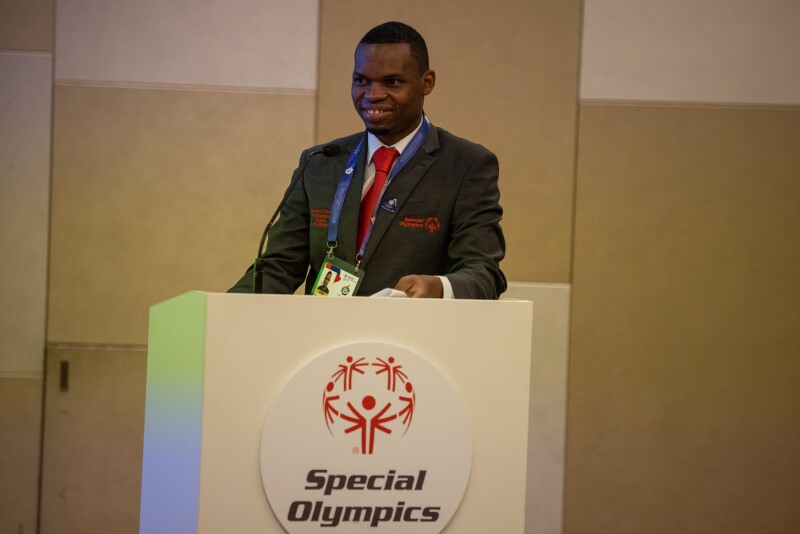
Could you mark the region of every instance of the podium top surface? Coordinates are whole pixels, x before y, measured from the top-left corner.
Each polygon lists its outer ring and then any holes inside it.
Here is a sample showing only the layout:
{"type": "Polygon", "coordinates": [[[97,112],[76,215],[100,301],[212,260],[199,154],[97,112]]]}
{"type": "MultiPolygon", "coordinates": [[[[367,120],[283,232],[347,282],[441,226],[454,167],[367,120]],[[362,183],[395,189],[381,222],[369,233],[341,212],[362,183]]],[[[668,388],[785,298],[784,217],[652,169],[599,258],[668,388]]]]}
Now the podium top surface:
{"type": "Polygon", "coordinates": [[[290,303],[295,304],[313,302],[317,305],[329,306],[333,303],[343,306],[383,306],[396,302],[396,306],[428,307],[447,306],[472,307],[514,306],[531,307],[532,301],[522,299],[510,298],[497,300],[455,299],[431,299],[372,297],[328,298],[309,295],[284,295],[233,293],[220,293],[200,291],[190,291],[161,302],[154,304],[151,308],[179,300],[199,303],[204,302],[219,302],[223,300],[234,302],[239,301],[250,305],[254,302],[273,305],[277,303],[284,304],[290,303]]]}

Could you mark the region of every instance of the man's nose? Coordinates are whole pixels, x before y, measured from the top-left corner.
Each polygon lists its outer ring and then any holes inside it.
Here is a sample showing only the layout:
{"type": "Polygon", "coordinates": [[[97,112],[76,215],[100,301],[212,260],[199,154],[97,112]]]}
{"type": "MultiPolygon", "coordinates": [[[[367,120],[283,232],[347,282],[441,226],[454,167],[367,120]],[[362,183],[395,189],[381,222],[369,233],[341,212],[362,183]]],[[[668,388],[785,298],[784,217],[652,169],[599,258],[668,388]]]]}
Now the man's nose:
{"type": "Polygon", "coordinates": [[[381,83],[370,83],[367,87],[365,92],[365,96],[370,100],[374,101],[383,99],[387,95],[381,83]]]}

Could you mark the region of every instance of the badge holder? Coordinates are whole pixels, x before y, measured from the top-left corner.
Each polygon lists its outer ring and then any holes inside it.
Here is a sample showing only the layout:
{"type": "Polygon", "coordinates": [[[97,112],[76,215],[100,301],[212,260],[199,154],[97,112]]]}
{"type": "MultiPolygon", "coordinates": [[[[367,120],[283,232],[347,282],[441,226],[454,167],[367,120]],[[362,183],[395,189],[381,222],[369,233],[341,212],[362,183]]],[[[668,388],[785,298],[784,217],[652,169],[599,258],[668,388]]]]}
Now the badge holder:
{"type": "Polygon", "coordinates": [[[360,285],[362,279],[365,273],[362,269],[358,269],[354,266],[334,256],[333,251],[336,246],[335,242],[329,243],[328,252],[325,261],[321,267],[313,286],[312,295],[321,296],[347,297],[355,295],[360,285]]]}

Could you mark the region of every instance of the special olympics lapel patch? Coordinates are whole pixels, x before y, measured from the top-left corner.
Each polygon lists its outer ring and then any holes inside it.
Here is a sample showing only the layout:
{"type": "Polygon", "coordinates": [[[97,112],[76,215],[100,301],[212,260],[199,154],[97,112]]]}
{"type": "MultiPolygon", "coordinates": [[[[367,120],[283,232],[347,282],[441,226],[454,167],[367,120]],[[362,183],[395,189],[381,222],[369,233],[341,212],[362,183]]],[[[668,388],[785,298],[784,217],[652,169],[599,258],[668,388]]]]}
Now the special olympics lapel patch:
{"type": "Polygon", "coordinates": [[[429,233],[433,233],[437,231],[441,228],[440,220],[435,216],[424,218],[426,217],[415,217],[405,216],[399,223],[400,227],[424,229],[429,233]]]}

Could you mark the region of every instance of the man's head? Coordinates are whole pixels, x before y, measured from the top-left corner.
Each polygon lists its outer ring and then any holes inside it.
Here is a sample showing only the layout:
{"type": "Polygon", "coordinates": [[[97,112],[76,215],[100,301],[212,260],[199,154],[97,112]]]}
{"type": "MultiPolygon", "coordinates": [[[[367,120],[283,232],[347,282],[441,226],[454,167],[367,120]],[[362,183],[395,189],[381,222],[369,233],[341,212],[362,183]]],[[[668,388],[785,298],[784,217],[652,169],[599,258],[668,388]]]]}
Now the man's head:
{"type": "Polygon", "coordinates": [[[408,44],[412,57],[416,60],[420,73],[423,73],[429,69],[429,63],[427,46],[422,36],[413,28],[401,22],[386,22],[375,27],[366,33],[358,44],[408,44]]]}
{"type": "Polygon", "coordinates": [[[419,125],[422,115],[424,97],[432,92],[435,82],[435,72],[429,69],[427,47],[421,35],[411,27],[398,22],[388,22],[373,28],[362,38],[355,51],[355,60],[351,93],[354,105],[368,130],[374,134],[385,144],[392,145],[410,133],[419,125]]]}

